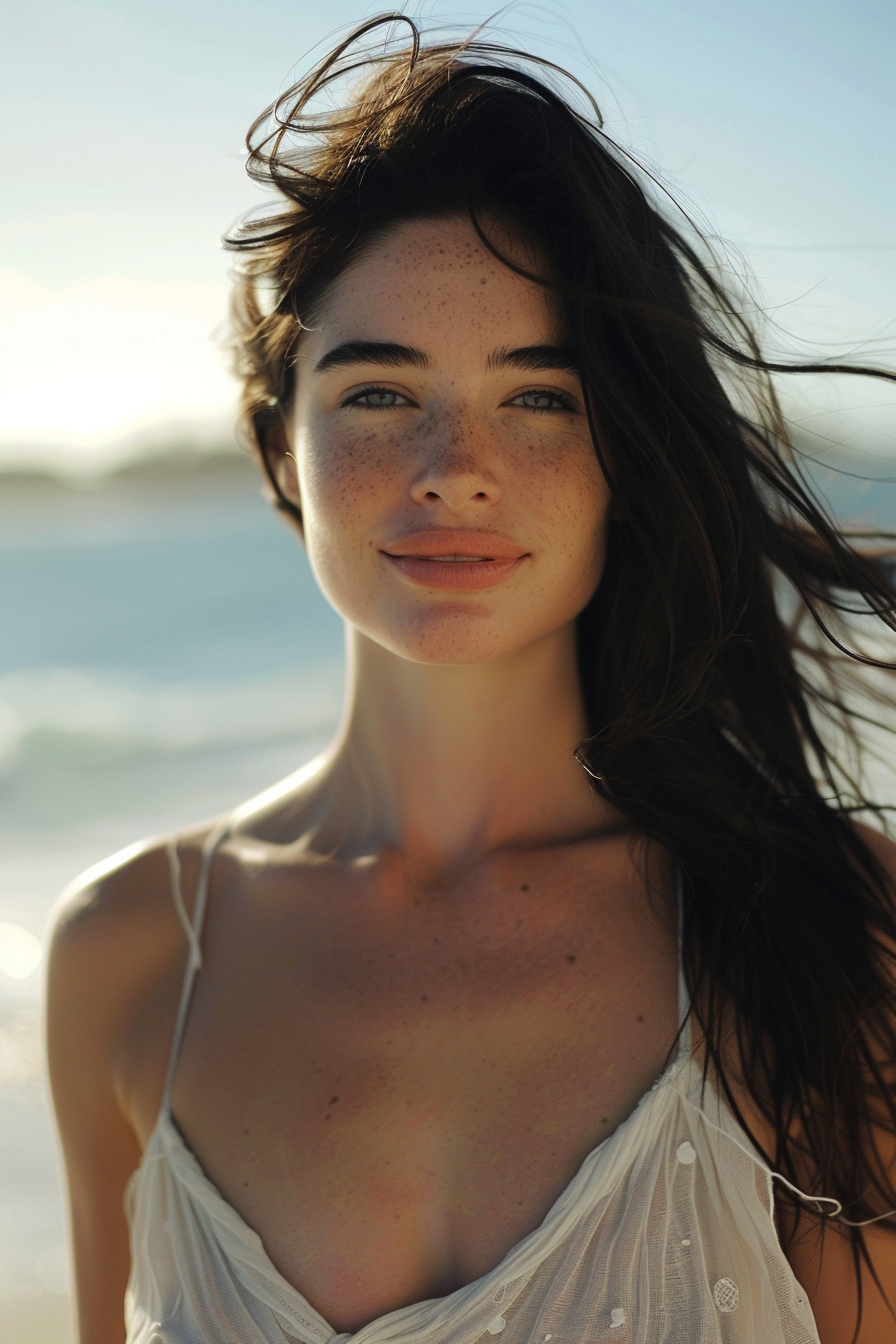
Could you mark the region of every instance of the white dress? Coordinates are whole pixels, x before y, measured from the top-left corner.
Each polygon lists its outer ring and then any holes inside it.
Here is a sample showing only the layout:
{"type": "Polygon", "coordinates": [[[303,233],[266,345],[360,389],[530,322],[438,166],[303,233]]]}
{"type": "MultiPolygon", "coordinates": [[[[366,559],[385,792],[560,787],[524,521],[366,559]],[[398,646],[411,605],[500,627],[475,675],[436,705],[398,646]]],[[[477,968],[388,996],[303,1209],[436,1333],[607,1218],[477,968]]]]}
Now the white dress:
{"type": "MultiPolygon", "coordinates": [[[[691,1054],[688,1030],[683,1031],[677,1055],[623,1123],[591,1152],[538,1228],[518,1243],[490,1273],[447,1296],[394,1310],[352,1334],[338,1334],[274,1267],[260,1239],[208,1179],[177,1128],[170,1109],[171,1087],[196,971],[201,964],[199,943],[212,855],[226,828],[222,825],[208,838],[200,874],[189,959],[161,1111],[143,1157],[127,1188],[126,1205],[131,1230],[132,1270],[126,1300],[127,1344],[345,1344],[487,1344],[500,1333],[505,1344],[820,1344],[811,1309],[778,1242],[773,1219],[772,1176],[715,1088],[703,1085],[702,1068],[691,1054]]],[[[181,913],[184,905],[175,881],[175,898],[181,913]]]]}

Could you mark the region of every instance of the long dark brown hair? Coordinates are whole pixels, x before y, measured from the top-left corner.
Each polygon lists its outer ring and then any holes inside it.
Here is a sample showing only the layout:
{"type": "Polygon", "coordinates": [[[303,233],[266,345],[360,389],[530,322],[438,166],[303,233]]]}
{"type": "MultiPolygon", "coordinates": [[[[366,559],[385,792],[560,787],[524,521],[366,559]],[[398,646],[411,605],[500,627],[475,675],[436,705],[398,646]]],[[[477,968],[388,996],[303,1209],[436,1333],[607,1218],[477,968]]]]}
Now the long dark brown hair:
{"type": "Polygon", "coordinates": [[[544,60],[482,40],[423,42],[415,23],[395,15],[368,22],[260,116],[249,132],[249,172],[277,192],[276,206],[246,219],[226,241],[242,255],[235,280],[234,341],[243,388],[242,417],[277,490],[265,452],[266,426],[288,409],[294,390],[296,341],[331,283],[361,247],[398,220],[466,214],[498,256],[488,225],[497,215],[527,234],[548,264],[536,279],[560,297],[581,366],[596,450],[614,492],[609,547],[603,581],[579,619],[581,676],[591,730],[578,752],[597,789],[644,834],[677,855],[684,877],[684,962],[708,1062],[739,1115],[731,1079],[742,1079],[777,1138],[768,1164],[801,1189],[830,1198],[809,1210],[850,1225],[857,1265],[865,1250],[858,1224],[896,1210],[896,1191],[881,1152],[881,1133],[896,1134],[894,953],[896,930],[891,888],[850,814],[876,809],[823,727],[833,719],[846,742],[860,718],[840,676],[845,658],[888,664],[847,646],[849,612],[896,630],[896,599],[881,555],[839,531],[800,470],[774,393],[773,374],[821,371],[896,376],[852,365],[770,362],[709,245],[656,180],[605,134],[598,109],[577,84],[544,60]]]}

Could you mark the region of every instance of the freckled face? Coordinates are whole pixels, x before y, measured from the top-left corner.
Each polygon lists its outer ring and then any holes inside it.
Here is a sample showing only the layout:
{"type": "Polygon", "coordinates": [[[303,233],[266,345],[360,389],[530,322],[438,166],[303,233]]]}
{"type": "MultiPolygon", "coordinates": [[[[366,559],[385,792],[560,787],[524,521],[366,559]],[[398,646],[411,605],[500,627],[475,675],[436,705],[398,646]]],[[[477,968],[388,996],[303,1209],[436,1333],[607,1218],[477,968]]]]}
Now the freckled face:
{"type": "MultiPolygon", "coordinates": [[[[302,334],[298,350],[297,393],[291,436],[299,480],[283,482],[300,495],[307,553],[321,588],[335,609],[373,641],[415,662],[470,664],[508,655],[569,625],[591,597],[602,573],[609,492],[595,456],[579,380],[558,313],[541,287],[516,275],[493,257],[464,218],[402,222],[357,258],[333,284],[315,329],[302,334]]],[[[511,254],[532,266],[532,252],[516,239],[511,254]]]]}

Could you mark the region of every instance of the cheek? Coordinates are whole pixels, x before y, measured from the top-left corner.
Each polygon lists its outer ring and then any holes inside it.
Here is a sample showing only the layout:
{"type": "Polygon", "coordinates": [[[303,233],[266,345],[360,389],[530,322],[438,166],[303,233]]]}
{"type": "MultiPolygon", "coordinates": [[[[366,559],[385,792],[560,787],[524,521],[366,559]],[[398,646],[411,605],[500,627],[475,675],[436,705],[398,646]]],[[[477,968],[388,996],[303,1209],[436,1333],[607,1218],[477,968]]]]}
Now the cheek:
{"type": "Polygon", "coordinates": [[[551,592],[556,614],[562,619],[571,620],[588,604],[598,587],[605,568],[611,495],[590,442],[577,452],[569,451],[562,462],[546,463],[552,469],[542,484],[542,497],[537,507],[538,516],[544,523],[551,560],[545,571],[546,592],[551,592]]]}
{"type": "Polygon", "coordinates": [[[547,441],[530,436],[530,442],[519,441],[513,455],[512,476],[541,535],[540,539],[560,558],[576,556],[579,561],[584,561],[588,553],[602,554],[610,503],[610,492],[589,438],[571,433],[547,441]]]}
{"type": "Polygon", "coordinates": [[[347,434],[305,434],[299,445],[298,459],[303,507],[310,523],[335,532],[351,532],[368,520],[380,502],[396,488],[396,445],[380,432],[373,429],[366,432],[347,434]]]}
{"type": "Polygon", "coordinates": [[[333,607],[348,620],[357,620],[358,614],[375,601],[375,576],[370,565],[371,538],[384,516],[394,511],[395,499],[401,495],[402,480],[397,470],[398,446],[393,437],[377,428],[346,433],[314,431],[310,428],[296,438],[306,555],[321,589],[333,607]]]}

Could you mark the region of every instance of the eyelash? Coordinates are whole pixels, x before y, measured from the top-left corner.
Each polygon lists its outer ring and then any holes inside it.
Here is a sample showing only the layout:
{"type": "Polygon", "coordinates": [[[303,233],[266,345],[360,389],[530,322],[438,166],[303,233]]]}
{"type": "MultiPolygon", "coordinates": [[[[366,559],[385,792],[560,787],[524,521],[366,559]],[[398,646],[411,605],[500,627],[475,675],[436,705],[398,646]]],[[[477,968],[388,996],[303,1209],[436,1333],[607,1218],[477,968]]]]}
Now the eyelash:
{"type": "MultiPolygon", "coordinates": [[[[523,397],[544,396],[552,398],[558,405],[547,407],[525,407],[534,414],[542,414],[560,411],[571,412],[576,409],[569,400],[561,394],[552,390],[533,388],[518,394],[509,404],[513,404],[523,397]]],[[[341,408],[349,408],[360,405],[363,398],[376,393],[400,397],[409,405],[415,405],[410,399],[392,389],[376,385],[370,385],[353,393],[340,403],[341,408]]],[[[378,410],[400,409],[399,405],[394,404],[390,406],[366,406],[361,409],[378,410]]]]}
{"type": "Polygon", "coordinates": [[[576,409],[568,398],[553,390],[533,388],[517,395],[510,404],[517,401],[522,397],[542,396],[551,398],[560,405],[549,407],[526,407],[535,414],[550,413],[558,411],[571,412],[576,409]]]}
{"type": "MultiPolygon", "coordinates": [[[[410,399],[391,389],[375,385],[370,385],[353,393],[340,403],[341,408],[349,408],[359,404],[363,397],[376,393],[385,394],[403,398],[408,404],[413,405],[410,399]]],[[[368,406],[362,409],[381,410],[397,409],[393,406],[384,407],[368,406]]]]}

